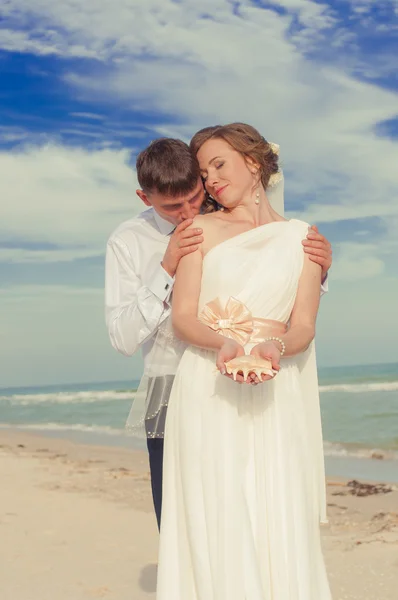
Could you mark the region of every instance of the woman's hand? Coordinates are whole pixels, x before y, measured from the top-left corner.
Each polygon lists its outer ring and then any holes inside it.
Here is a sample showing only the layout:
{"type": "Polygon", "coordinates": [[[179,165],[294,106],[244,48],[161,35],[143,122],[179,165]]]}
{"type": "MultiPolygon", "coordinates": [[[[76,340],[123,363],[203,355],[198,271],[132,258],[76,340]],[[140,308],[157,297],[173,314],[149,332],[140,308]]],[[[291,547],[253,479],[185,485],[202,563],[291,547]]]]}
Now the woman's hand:
{"type": "MultiPolygon", "coordinates": [[[[278,342],[274,343],[272,341],[260,343],[253,347],[250,353],[253,356],[271,361],[273,371],[280,371],[280,366],[281,350],[277,347],[278,342]]],[[[274,377],[267,375],[262,375],[262,382],[272,379],[274,377]]],[[[253,378],[252,383],[259,383],[258,377],[253,374],[253,378]]]]}
{"type": "MultiPolygon", "coordinates": [[[[244,355],[245,353],[244,348],[239,343],[232,339],[228,339],[223,345],[219,351],[217,357],[216,365],[219,370],[221,374],[233,379],[233,376],[227,373],[225,363],[233,359],[244,355]]],[[[240,383],[244,382],[244,378],[239,374],[235,380],[240,382],[240,383]]]]}

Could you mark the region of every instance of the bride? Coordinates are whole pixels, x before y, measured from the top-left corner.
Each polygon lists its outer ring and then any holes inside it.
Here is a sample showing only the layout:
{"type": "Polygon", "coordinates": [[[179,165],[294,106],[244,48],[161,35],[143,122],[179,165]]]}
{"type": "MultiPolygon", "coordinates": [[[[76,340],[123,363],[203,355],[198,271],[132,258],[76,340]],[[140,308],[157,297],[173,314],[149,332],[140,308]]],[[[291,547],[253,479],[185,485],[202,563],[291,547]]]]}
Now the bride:
{"type": "Polygon", "coordinates": [[[207,191],[224,209],[197,217],[194,224],[204,229],[204,240],[201,249],[181,259],[174,286],[172,320],[176,336],[189,345],[182,356],[169,400],[165,439],[163,504],[159,556],[157,600],[331,600],[320,543],[319,522],[326,521],[322,441],[316,368],[313,341],[320,296],[321,268],[303,253],[301,244],[309,225],[299,220],[285,220],[271,208],[265,192],[271,178],[280,177],[277,153],[252,126],[237,123],[205,129],[196,134],[190,144],[197,156],[207,191]],[[271,361],[272,369],[264,374],[240,373],[235,381],[227,371],[226,362],[246,354],[271,361]]]}

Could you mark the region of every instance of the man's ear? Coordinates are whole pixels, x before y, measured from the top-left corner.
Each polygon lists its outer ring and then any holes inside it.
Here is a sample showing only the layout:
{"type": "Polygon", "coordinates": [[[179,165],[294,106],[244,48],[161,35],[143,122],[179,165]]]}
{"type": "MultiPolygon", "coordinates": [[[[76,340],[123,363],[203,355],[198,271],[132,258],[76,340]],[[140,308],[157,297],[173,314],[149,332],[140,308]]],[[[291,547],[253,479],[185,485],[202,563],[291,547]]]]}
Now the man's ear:
{"type": "Polygon", "coordinates": [[[146,194],[145,194],[143,190],[139,189],[137,189],[136,192],[137,196],[143,201],[146,206],[152,206],[152,205],[146,194]]]}

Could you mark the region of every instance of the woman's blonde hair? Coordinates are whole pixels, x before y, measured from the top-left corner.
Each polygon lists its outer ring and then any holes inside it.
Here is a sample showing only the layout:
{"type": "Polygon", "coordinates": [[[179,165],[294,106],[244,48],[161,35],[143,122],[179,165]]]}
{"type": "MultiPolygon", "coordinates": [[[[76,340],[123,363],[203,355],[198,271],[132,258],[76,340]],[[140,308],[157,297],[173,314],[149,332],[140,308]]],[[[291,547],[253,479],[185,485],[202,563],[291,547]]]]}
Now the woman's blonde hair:
{"type": "MultiPolygon", "coordinates": [[[[278,172],[278,156],[273,150],[271,146],[255,128],[247,124],[241,123],[233,123],[225,125],[219,125],[205,128],[197,132],[193,137],[190,143],[191,152],[196,156],[199,150],[204,143],[211,139],[222,139],[243,156],[245,160],[249,159],[259,166],[259,180],[264,188],[267,188],[270,178],[274,174],[278,172]]],[[[206,192],[205,200],[202,208],[202,212],[211,212],[217,210],[218,206],[217,202],[206,192]]]]}

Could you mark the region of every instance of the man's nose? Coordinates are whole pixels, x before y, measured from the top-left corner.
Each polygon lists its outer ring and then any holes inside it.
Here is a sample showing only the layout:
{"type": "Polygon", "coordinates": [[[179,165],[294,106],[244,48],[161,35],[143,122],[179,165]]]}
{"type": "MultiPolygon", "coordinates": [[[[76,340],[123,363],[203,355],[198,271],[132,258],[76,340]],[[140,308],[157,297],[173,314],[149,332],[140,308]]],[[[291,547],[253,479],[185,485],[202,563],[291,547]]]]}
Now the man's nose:
{"type": "Polygon", "coordinates": [[[193,218],[195,217],[197,213],[196,213],[193,208],[190,204],[186,204],[188,205],[184,206],[181,212],[181,215],[184,220],[193,218]]]}

